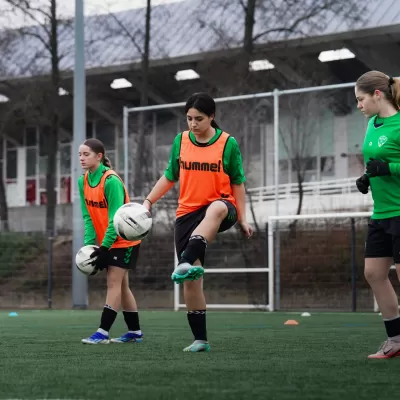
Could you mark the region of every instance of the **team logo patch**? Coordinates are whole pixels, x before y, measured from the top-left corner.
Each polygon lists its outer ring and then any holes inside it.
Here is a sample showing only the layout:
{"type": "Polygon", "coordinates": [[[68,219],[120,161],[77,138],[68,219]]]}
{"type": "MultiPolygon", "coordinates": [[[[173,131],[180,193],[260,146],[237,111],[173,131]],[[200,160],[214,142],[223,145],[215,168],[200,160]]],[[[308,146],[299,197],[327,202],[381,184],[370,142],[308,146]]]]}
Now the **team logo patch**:
{"type": "Polygon", "coordinates": [[[385,136],[380,136],[378,140],[378,146],[381,147],[387,142],[388,138],[385,136]]]}

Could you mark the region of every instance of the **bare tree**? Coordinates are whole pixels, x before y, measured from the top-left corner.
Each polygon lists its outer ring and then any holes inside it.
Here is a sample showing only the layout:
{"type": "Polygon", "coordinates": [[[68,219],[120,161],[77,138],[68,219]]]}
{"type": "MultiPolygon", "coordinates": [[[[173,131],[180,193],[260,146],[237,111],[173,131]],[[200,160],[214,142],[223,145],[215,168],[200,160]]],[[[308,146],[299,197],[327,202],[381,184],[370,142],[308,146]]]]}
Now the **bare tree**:
{"type": "Polygon", "coordinates": [[[38,4],[33,0],[4,0],[12,8],[12,12],[22,14],[29,25],[21,28],[15,33],[21,37],[32,38],[31,44],[38,49],[32,59],[31,68],[29,72],[29,63],[24,62],[28,69],[27,73],[43,75],[43,71],[38,70],[38,63],[41,58],[48,60],[51,68],[46,67],[46,73],[50,69],[50,74],[48,78],[44,78],[35,83],[35,103],[38,114],[38,120],[41,124],[41,132],[44,136],[45,152],[47,159],[46,186],[47,201],[46,214],[46,231],[55,231],[55,216],[57,200],[56,191],[56,167],[60,126],[60,107],[59,92],[61,80],[60,63],[62,58],[59,47],[59,37],[61,28],[66,29],[71,29],[71,21],[61,21],[58,15],[57,0],[48,0],[43,4],[38,4]]]}
{"type": "MultiPolygon", "coordinates": [[[[152,11],[151,0],[147,0],[146,4],[144,25],[134,25],[132,20],[127,20],[126,13],[109,13],[109,18],[106,19],[103,28],[107,36],[112,37],[124,37],[128,39],[136,53],[140,55],[140,72],[138,77],[131,77],[140,92],[140,106],[147,106],[149,102],[149,72],[150,50],[151,28],[151,15],[152,11]]],[[[134,193],[136,197],[142,194],[144,180],[143,177],[144,173],[148,171],[150,155],[146,143],[146,137],[148,122],[148,113],[144,112],[140,112],[138,116],[137,131],[137,136],[135,140],[136,147],[134,160],[134,193]]],[[[126,56],[134,62],[136,55],[126,56]]]]}
{"type": "MultiPolygon", "coordinates": [[[[319,151],[316,147],[318,144],[324,121],[327,99],[320,94],[311,92],[285,97],[282,107],[284,110],[280,119],[280,137],[288,159],[291,165],[291,170],[296,174],[296,178],[298,193],[298,201],[296,215],[300,215],[302,210],[304,198],[304,183],[306,179],[306,172],[311,169],[317,168],[316,155],[319,151]]],[[[294,230],[297,219],[291,224],[294,230]]]]}

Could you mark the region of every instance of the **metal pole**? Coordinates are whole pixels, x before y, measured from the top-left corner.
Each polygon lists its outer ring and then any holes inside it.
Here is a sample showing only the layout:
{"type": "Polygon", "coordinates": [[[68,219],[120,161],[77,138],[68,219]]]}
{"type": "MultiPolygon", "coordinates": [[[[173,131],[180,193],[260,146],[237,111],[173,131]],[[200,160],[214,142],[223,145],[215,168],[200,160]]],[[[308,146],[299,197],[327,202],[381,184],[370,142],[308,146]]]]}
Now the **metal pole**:
{"type": "MultiPolygon", "coordinates": [[[[275,200],[275,216],[279,216],[279,94],[279,90],[275,89],[273,93],[274,97],[274,178],[275,200]]],[[[275,233],[276,231],[275,240],[275,292],[276,298],[275,303],[275,307],[278,311],[280,308],[280,243],[279,226],[279,222],[277,219],[275,226],[276,226],[275,233]]]]}
{"type": "Polygon", "coordinates": [[[268,290],[269,300],[269,310],[273,312],[275,308],[274,305],[274,254],[273,231],[274,223],[272,220],[268,220],[268,258],[269,278],[268,282],[269,286],[268,290]]]}
{"type": "Polygon", "coordinates": [[[152,148],[153,153],[152,155],[153,165],[152,167],[153,171],[152,175],[154,183],[155,182],[156,182],[158,176],[157,165],[158,165],[157,160],[158,162],[157,153],[157,115],[154,111],[153,113],[152,124],[153,124],[152,135],[152,148]]]}
{"type": "Polygon", "coordinates": [[[354,218],[351,218],[351,243],[352,275],[352,279],[351,277],[352,285],[352,312],[355,312],[357,307],[356,300],[357,302],[356,293],[356,237],[355,222],[354,218]]]}
{"type": "Polygon", "coordinates": [[[123,107],[123,143],[124,165],[124,182],[128,193],[130,196],[130,190],[129,169],[128,151],[129,147],[129,128],[128,124],[129,112],[127,107],[123,107]]]}
{"type": "Polygon", "coordinates": [[[54,239],[52,231],[49,231],[48,234],[48,308],[51,309],[52,307],[52,275],[53,255],[53,239],[54,239]]]}
{"type": "Polygon", "coordinates": [[[74,82],[74,114],[73,135],[72,158],[72,177],[71,182],[73,209],[73,235],[72,258],[72,308],[87,308],[88,304],[88,284],[87,277],[78,271],[75,264],[75,256],[79,249],[83,246],[84,236],[83,222],[80,205],[79,191],[77,185],[78,178],[82,171],[80,166],[78,154],[79,145],[86,139],[86,101],[84,45],[84,9],[83,0],[75,0],[75,59],[74,82]]]}
{"type": "MultiPolygon", "coordinates": [[[[175,283],[174,284],[174,311],[179,311],[180,297],[180,285],[175,283]]],[[[174,267],[176,268],[178,264],[178,258],[176,253],[176,249],[174,247],[174,262],[175,266],[174,267]]]]}

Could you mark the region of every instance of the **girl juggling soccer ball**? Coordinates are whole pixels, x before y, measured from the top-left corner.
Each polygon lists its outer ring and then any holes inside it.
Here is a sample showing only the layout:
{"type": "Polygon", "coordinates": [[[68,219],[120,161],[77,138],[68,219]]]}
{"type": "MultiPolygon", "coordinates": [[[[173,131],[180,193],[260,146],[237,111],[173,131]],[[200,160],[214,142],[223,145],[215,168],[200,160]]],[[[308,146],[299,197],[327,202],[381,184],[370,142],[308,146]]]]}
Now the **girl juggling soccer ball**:
{"type": "Polygon", "coordinates": [[[110,162],[106,156],[103,143],[96,139],[88,139],[79,147],[79,154],[81,166],[86,172],[78,181],[80,197],[85,229],[84,240],[84,245],[95,245],[97,240],[100,246],[90,257],[97,257],[95,263],[98,270],[107,270],[107,292],[105,304],[101,316],[99,329],[91,336],[82,340],[83,344],[100,344],[138,342],[142,341],[143,335],[140,329],[139,319],[136,301],[129,286],[129,270],[135,268],[138,258],[140,241],[133,242],[127,241],[117,236],[113,223],[113,219],[116,212],[122,205],[129,202],[129,197],[123,182],[120,178],[111,168],[110,162]],[[124,336],[110,340],[109,332],[117,316],[117,312],[121,306],[128,331],[124,336]]]}
{"type": "Polygon", "coordinates": [[[177,267],[172,274],[172,280],[178,284],[183,282],[188,321],[194,337],[194,342],[183,350],[192,352],[211,351],[207,340],[206,319],[206,303],[203,291],[203,280],[205,255],[207,247],[214,239],[217,233],[226,231],[238,223],[244,234],[249,238],[252,234],[252,229],[246,219],[245,181],[240,150],[235,139],[218,127],[214,119],[216,108],[214,100],[206,93],[196,93],[188,99],[185,108],[188,130],[177,135],[173,144],[167,169],[147,197],[143,204],[149,209],[179,180],[180,184],[180,192],[176,214],[175,233],[175,246],[179,262],[177,267]]]}

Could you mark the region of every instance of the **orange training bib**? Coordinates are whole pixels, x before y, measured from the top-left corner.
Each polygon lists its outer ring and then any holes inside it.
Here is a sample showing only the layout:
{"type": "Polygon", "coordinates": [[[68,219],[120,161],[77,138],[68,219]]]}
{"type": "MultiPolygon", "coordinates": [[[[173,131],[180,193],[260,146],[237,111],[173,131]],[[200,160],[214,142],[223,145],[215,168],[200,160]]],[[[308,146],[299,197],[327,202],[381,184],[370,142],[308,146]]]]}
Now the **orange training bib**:
{"type": "MultiPolygon", "coordinates": [[[[101,244],[103,240],[109,224],[108,205],[105,195],[105,182],[108,176],[113,175],[120,177],[112,170],[107,170],[103,175],[98,185],[94,187],[90,187],[88,180],[88,173],[87,171],[84,177],[84,199],[96,233],[99,244],[101,244]]],[[[133,242],[125,240],[118,236],[116,240],[110,248],[127,248],[139,244],[140,241],[133,242]]],[[[125,203],[129,203],[129,196],[123,183],[125,194],[125,203]]]]}
{"type": "Polygon", "coordinates": [[[191,142],[189,135],[189,131],[184,131],[182,135],[179,162],[180,174],[180,194],[176,216],[178,217],[194,211],[217,200],[222,198],[231,202],[236,206],[235,200],[232,194],[232,190],[229,176],[224,172],[223,163],[223,156],[226,143],[230,135],[223,131],[217,141],[208,146],[197,146],[191,142]]]}

